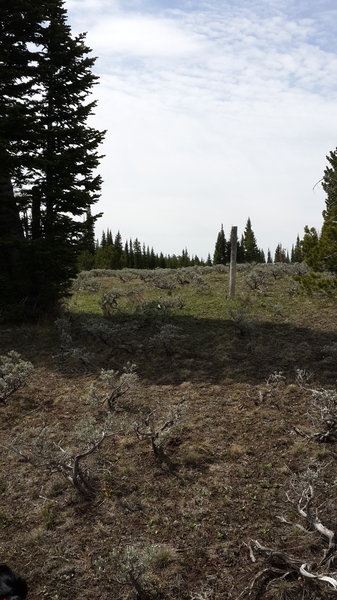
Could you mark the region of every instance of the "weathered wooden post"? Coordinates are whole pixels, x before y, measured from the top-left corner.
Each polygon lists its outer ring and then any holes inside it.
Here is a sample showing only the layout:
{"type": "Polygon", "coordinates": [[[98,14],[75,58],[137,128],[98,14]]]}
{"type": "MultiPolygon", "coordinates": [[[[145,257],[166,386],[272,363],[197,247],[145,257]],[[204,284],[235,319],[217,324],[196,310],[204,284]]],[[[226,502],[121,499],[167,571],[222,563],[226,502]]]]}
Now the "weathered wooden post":
{"type": "Polygon", "coordinates": [[[230,265],[229,288],[228,298],[230,299],[235,297],[236,276],[237,264],[237,226],[233,226],[231,230],[231,244],[230,265]]]}

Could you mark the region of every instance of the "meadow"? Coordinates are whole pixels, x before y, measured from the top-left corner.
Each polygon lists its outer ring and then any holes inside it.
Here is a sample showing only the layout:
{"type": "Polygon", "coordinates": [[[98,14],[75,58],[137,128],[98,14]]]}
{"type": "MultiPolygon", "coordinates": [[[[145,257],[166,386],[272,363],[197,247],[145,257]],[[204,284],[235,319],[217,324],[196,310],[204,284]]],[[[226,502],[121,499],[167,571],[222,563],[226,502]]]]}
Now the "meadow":
{"type": "Polygon", "coordinates": [[[317,291],[309,293],[300,282],[307,269],[303,264],[239,265],[236,298],[228,301],[228,268],[223,266],[162,270],[93,271],[80,273],[59,316],[32,324],[0,326],[0,368],[12,371],[0,390],[0,426],[2,442],[0,460],[0,558],[27,577],[32,599],[61,600],[90,599],[191,600],[331,598],[335,593],[336,470],[337,410],[336,374],[337,344],[336,296],[317,291]]]}

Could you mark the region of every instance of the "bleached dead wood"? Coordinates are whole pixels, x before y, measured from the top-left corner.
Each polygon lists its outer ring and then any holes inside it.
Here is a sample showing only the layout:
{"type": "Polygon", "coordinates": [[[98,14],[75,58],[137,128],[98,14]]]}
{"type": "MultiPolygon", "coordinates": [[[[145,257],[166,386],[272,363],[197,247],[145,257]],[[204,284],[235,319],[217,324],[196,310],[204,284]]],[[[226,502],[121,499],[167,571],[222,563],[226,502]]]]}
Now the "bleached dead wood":
{"type": "Polygon", "coordinates": [[[257,553],[264,554],[266,563],[254,578],[249,588],[245,591],[249,598],[262,598],[270,582],[281,579],[294,582],[302,580],[309,586],[315,584],[324,585],[328,590],[337,592],[337,572],[334,567],[334,562],[337,552],[337,536],[335,532],[324,524],[318,516],[317,511],[313,509],[314,489],[312,485],[308,484],[302,490],[296,504],[287,493],[287,500],[295,506],[299,515],[305,522],[306,528],[299,523],[293,523],[282,516],[278,517],[281,522],[300,528],[305,533],[317,533],[327,540],[328,548],[324,550],[322,559],[309,562],[301,557],[295,557],[274,548],[263,546],[258,540],[251,540],[250,544],[247,544],[251,560],[255,562],[257,553]]]}

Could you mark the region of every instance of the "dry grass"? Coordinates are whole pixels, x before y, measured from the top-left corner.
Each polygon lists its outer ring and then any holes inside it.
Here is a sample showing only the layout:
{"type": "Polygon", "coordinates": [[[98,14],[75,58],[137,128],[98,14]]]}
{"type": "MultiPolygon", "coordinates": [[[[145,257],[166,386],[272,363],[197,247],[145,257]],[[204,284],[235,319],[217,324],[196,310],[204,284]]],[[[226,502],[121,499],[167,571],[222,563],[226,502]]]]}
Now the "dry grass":
{"type": "MultiPolygon", "coordinates": [[[[107,344],[81,326],[93,304],[99,313],[96,294],[76,292],[69,307],[74,346],[92,352],[91,364],[60,357],[57,335],[49,323],[20,327],[2,326],[0,353],[16,350],[36,367],[31,383],[16,393],[7,405],[0,407],[0,426],[3,450],[0,456],[0,530],[0,557],[28,577],[32,598],[63,600],[115,599],[158,598],[173,600],[237,598],[250,584],[256,570],[245,545],[251,538],[310,559],[325,545],[322,540],[309,541],[306,536],[280,523],[277,517],[284,513],[297,520],[284,498],[292,475],[301,473],[309,463],[324,463],[319,511],[333,528],[335,497],[335,457],[332,449],[301,438],[292,432],[295,425],[310,431],[313,427],[307,412],[310,391],[295,384],[295,368],[307,369],[313,373],[312,388],[335,385],[335,367],[320,350],[335,341],[337,334],[334,300],[286,294],[290,278],[271,281],[265,293],[246,291],[243,274],[239,274],[239,289],[247,320],[254,319],[254,327],[245,335],[229,320],[225,295],[227,275],[212,272],[204,276],[208,287],[200,294],[190,285],[178,286],[171,294],[182,296],[186,306],[165,316],[165,321],[181,327],[185,337],[170,355],[146,343],[162,324],[160,314],[143,320],[126,301],[121,312],[107,322],[109,326],[124,325],[122,340],[112,336],[107,344]],[[96,495],[91,502],[84,500],[60,473],[35,467],[10,450],[14,437],[35,428],[50,427],[56,442],[72,448],[77,422],[93,415],[100,428],[108,414],[107,406],[93,406],[83,401],[90,385],[97,379],[100,368],[121,370],[128,360],[137,363],[140,384],[116,404],[111,423],[112,438],[85,463],[95,479],[96,495]],[[150,414],[162,425],[179,409],[179,420],[163,431],[162,448],[177,467],[173,470],[156,458],[148,439],[137,438],[135,423],[144,423],[150,414]],[[285,382],[271,389],[265,379],[275,370],[284,372],[285,382]],[[282,304],[282,312],[271,309],[282,304]]],[[[266,589],[265,598],[295,598],[299,588],[296,582],[273,583],[266,589]]],[[[160,298],[161,292],[134,278],[131,282],[117,285],[142,289],[142,299],[160,298]]],[[[103,290],[118,284],[113,278],[103,278],[103,290]]]]}

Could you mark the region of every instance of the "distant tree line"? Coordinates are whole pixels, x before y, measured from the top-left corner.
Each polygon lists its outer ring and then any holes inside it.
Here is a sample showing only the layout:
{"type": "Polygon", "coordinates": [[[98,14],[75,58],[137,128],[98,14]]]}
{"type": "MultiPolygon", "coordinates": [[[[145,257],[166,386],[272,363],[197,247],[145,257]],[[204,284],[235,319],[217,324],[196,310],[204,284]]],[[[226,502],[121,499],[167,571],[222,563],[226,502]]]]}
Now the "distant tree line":
{"type": "MultiPolygon", "coordinates": [[[[230,261],[230,239],[226,239],[222,224],[216,239],[213,256],[208,255],[206,260],[196,255],[190,255],[186,248],[182,250],[181,254],[167,254],[155,252],[153,248],[140,242],[138,238],[123,241],[120,231],[114,236],[110,229],[103,231],[100,240],[95,240],[94,227],[94,222],[89,211],[84,226],[85,233],[82,240],[82,246],[78,261],[78,270],[105,269],[121,269],[126,268],[145,269],[168,268],[172,269],[197,265],[208,266],[219,264],[228,265],[230,261]]],[[[263,250],[258,247],[252,227],[250,218],[248,218],[245,229],[237,246],[237,263],[244,263],[301,262],[303,258],[302,243],[298,237],[289,257],[289,253],[278,243],[273,259],[269,250],[266,258],[263,250]]]]}
{"type": "Polygon", "coordinates": [[[143,269],[170,268],[172,269],[197,265],[213,265],[209,255],[206,261],[201,259],[196,255],[189,256],[187,249],[183,249],[180,255],[172,254],[156,253],[153,248],[141,243],[137,237],[134,239],[129,239],[123,242],[122,237],[119,231],[114,237],[110,229],[108,229],[102,233],[101,239],[94,241],[92,229],[90,234],[85,238],[87,244],[79,255],[78,266],[80,270],[90,270],[94,268],[103,269],[117,269],[128,268],[143,269]]]}

